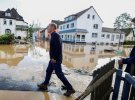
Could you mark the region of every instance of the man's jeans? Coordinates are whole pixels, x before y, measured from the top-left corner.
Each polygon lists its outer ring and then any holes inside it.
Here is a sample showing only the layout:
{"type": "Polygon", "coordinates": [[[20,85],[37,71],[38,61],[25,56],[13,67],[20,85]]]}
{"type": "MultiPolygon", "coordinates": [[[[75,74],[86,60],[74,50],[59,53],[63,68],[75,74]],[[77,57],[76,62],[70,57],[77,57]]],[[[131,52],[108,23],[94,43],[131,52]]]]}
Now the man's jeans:
{"type": "Polygon", "coordinates": [[[51,63],[51,62],[50,60],[48,67],[46,71],[46,76],[44,84],[49,84],[49,82],[53,71],[54,69],[55,73],[59,79],[60,79],[67,88],[67,89],[71,90],[72,88],[71,84],[69,83],[66,77],[65,78],[63,71],[62,73],[61,63],[56,62],[58,63],[51,63]]]}

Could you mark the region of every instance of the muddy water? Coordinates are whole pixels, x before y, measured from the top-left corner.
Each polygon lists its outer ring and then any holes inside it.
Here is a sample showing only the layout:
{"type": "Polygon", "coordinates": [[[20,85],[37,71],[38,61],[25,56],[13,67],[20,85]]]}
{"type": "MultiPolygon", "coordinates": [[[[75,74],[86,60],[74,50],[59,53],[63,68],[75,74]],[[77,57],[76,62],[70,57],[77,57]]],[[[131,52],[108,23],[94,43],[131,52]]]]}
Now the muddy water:
{"type": "Polygon", "coordinates": [[[62,95],[53,94],[49,93],[35,92],[28,92],[14,91],[10,92],[12,91],[0,91],[0,100],[73,100],[73,98],[69,97],[67,98],[62,95]]]}
{"type": "MultiPolygon", "coordinates": [[[[7,82],[14,81],[21,81],[32,84],[30,85],[35,88],[37,84],[41,83],[44,79],[46,67],[47,67],[49,60],[49,52],[48,54],[49,48],[49,43],[47,42],[42,42],[42,41],[36,43],[32,45],[0,45],[0,80],[7,81],[7,82]]],[[[73,86],[78,92],[79,93],[83,92],[89,83],[91,81],[92,77],[86,74],[81,74],[76,70],[86,70],[90,72],[96,68],[101,66],[110,61],[111,58],[116,56],[115,52],[105,52],[106,48],[108,50],[113,50],[111,49],[117,50],[117,47],[108,46],[92,45],[84,45],[68,44],[64,43],[63,46],[63,65],[62,63],[64,74],[65,72],[66,76],[73,86]],[[77,84],[80,83],[82,84],[77,84]]],[[[18,100],[18,98],[21,100],[73,100],[70,98],[65,98],[64,96],[56,94],[49,93],[35,92],[19,92],[13,91],[15,92],[7,91],[0,91],[0,100],[18,100]],[[8,96],[5,95],[9,94],[8,95],[8,96]]],[[[55,75],[52,75],[52,77],[51,82],[55,83],[55,87],[60,87],[62,84],[55,75]]],[[[57,89],[55,92],[57,93],[57,89]]]]}

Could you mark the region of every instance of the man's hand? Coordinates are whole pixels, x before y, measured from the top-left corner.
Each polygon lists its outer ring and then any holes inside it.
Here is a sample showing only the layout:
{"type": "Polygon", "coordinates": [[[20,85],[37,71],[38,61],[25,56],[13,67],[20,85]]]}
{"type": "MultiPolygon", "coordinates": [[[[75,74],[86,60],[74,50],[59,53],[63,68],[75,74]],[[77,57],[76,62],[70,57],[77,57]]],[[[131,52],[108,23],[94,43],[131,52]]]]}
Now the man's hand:
{"type": "Polygon", "coordinates": [[[119,65],[122,65],[123,63],[121,58],[120,60],[118,60],[119,65]]]}
{"type": "Polygon", "coordinates": [[[53,64],[57,62],[55,61],[57,60],[51,59],[51,63],[53,63],[53,64]]]}

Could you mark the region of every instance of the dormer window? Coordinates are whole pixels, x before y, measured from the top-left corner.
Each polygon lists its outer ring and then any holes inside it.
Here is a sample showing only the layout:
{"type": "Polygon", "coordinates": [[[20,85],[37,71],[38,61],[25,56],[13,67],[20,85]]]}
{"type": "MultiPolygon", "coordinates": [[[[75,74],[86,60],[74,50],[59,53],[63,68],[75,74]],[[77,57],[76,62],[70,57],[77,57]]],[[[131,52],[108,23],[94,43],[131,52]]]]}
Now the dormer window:
{"type": "Polygon", "coordinates": [[[9,13],[5,13],[5,16],[11,16],[11,14],[9,13]]]}
{"type": "Polygon", "coordinates": [[[74,19],[76,17],[72,15],[72,16],[67,17],[66,16],[65,21],[69,21],[74,19]]]}
{"type": "Polygon", "coordinates": [[[68,18],[65,18],[65,21],[68,21],[68,18]]]}

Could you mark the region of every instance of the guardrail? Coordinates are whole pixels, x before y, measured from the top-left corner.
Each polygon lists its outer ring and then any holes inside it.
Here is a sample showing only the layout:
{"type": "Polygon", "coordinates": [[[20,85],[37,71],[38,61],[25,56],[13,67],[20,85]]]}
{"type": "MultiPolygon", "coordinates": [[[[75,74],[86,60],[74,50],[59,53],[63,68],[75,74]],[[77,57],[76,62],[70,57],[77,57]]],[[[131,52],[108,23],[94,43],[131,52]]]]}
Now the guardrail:
{"type": "Polygon", "coordinates": [[[74,100],[82,100],[88,96],[89,94],[90,96],[90,100],[111,100],[110,97],[110,95],[113,91],[112,100],[134,100],[135,100],[135,80],[134,76],[132,76],[135,70],[134,69],[135,66],[133,65],[131,66],[131,70],[130,74],[123,71],[122,70],[122,65],[120,65],[118,69],[114,68],[114,65],[115,61],[111,61],[111,62],[107,64],[93,72],[93,79],[88,86],[84,92],[77,98],[74,100]],[[112,88],[113,75],[116,71],[115,83],[113,87],[112,88]],[[122,93],[120,93],[120,88],[121,90],[120,86],[124,86],[123,87],[122,93]],[[124,83],[123,85],[121,84],[122,82],[120,81],[124,81],[124,83]]]}
{"type": "Polygon", "coordinates": [[[89,95],[90,95],[90,100],[109,100],[110,94],[113,90],[112,85],[112,83],[113,73],[116,72],[116,68],[115,70],[114,65],[115,61],[114,60],[109,63],[100,68],[93,72],[93,79],[90,83],[88,87],[86,88],[85,92],[84,92],[77,98],[74,100],[82,100],[89,95]]]}
{"type": "Polygon", "coordinates": [[[118,99],[125,100],[135,100],[135,78],[132,76],[134,72],[134,67],[135,67],[133,63],[131,66],[131,69],[130,74],[122,71],[122,65],[118,67],[120,68],[117,70],[115,82],[113,95],[112,100],[120,100],[118,99]],[[121,81],[124,81],[123,87],[122,94],[120,94],[119,90],[120,92],[121,81]]]}

